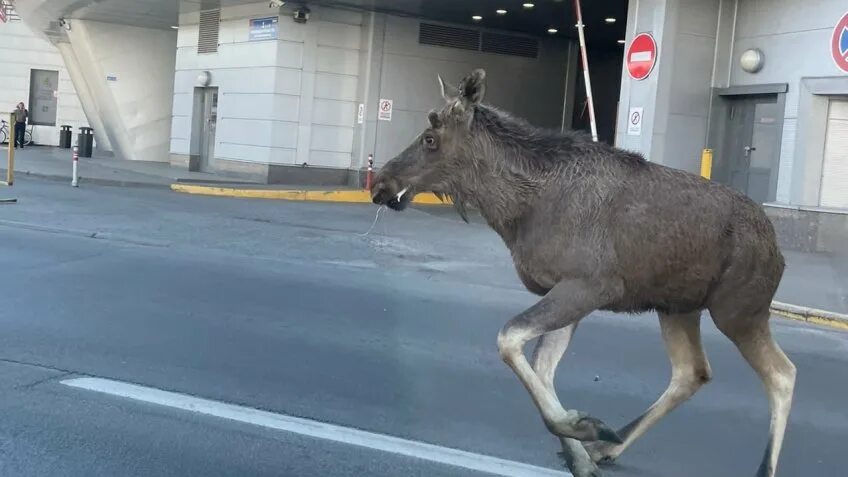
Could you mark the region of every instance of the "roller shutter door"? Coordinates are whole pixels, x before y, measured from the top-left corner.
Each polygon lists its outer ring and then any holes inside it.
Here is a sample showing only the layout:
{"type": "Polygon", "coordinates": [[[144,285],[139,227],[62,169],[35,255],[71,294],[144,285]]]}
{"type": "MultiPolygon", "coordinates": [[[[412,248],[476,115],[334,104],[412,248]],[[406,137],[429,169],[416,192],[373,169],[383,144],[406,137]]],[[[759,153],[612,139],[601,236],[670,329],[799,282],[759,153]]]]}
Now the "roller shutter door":
{"type": "Polygon", "coordinates": [[[828,115],[824,154],[821,189],[820,205],[824,207],[848,208],[848,99],[834,99],[830,100],[828,115]]]}

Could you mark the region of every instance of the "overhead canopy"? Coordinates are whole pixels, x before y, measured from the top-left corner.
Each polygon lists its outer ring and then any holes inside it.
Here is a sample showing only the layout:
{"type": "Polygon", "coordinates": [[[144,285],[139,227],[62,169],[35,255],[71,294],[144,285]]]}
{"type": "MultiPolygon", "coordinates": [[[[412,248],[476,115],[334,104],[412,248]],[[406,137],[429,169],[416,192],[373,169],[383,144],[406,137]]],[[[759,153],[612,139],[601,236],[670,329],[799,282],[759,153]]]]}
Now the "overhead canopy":
{"type": "MultiPolygon", "coordinates": [[[[423,18],[428,20],[505,30],[538,36],[550,35],[549,28],[557,29],[557,35],[576,39],[575,19],[571,0],[331,0],[312,0],[307,2],[287,1],[287,5],[307,5],[357,9],[423,18]],[[532,8],[525,7],[524,3],[533,4],[532,8]],[[506,10],[502,15],[496,10],[506,10]],[[475,16],[483,17],[475,21],[475,16]]],[[[28,13],[44,20],[42,28],[60,34],[58,22],[59,18],[77,18],[154,28],[167,28],[177,24],[179,11],[188,12],[203,9],[257,3],[256,0],[133,0],[18,0],[16,4],[21,13],[28,13]]],[[[627,7],[627,0],[584,1],[583,11],[587,42],[591,46],[611,46],[624,37],[627,7]],[[605,18],[615,18],[615,23],[606,23],[605,18]]]]}

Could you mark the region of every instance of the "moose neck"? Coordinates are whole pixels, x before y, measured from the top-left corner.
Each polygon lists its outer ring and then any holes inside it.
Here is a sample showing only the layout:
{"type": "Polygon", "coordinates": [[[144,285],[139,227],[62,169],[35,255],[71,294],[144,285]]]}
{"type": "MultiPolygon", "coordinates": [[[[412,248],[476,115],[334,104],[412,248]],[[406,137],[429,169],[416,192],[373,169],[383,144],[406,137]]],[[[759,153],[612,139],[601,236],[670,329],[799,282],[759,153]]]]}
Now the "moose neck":
{"type": "Polygon", "coordinates": [[[468,157],[472,163],[453,179],[453,198],[463,215],[465,203],[478,209],[485,220],[508,244],[512,244],[517,225],[525,214],[538,187],[538,183],[531,182],[525,177],[501,166],[491,155],[481,155],[468,157]]]}
{"type": "Polygon", "coordinates": [[[513,242],[515,231],[530,209],[535,205],[541,191],[549,181],[556,180],[561,186],[575,178],[574,173],[579,167],[574,158],[574,149],[578,139],[573,136],[537,128],[525,121],[486,105],[476,105],[470,128],[470,135],[463,148],[462,155],[465,159],[459,172],[452,180],[452,187],[456,193],[454,199],[476,206],[491,227],[501,235],[508,245],[513,242]]]}

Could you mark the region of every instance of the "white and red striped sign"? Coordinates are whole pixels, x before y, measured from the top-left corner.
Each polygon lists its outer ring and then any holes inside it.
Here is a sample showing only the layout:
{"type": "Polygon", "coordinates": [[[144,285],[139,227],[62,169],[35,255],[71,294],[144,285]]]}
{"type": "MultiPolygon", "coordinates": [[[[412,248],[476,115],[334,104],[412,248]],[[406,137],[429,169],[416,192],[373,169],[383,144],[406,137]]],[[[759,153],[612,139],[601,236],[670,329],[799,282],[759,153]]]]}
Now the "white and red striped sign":
{"type": "Polygon", "coordinates": [[[0,1],[0,22],[2,23],[6,23],[7,21],[7,7],[5,1],[1,0],[0,1]]]}
{"type": "Polygon", "coordinates": [[[632,41],[628,49],[626,56],[626,64],[629,74],[633,79],[640,80],[646,79],[654,67],[657,59],[657,45],[654,39],[650,33],[639,33],[632,41]]]}

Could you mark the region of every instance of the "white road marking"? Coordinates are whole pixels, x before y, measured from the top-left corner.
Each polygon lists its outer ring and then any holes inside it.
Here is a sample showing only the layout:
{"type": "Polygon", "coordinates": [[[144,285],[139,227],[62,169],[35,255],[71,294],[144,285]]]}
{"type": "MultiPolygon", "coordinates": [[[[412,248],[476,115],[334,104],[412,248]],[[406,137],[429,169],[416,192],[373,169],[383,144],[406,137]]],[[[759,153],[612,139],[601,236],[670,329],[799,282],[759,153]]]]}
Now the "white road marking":
{"type": "Polygon", "coordinates": [[[63,385],[197,413],[302,435],[381,451],[496,475],[515,477],[546,476],[571,477],[568,472],[498,458],[361,430],[239,406],[133,384],[100,378],[73,378],[61,381],[63,385]]]}

